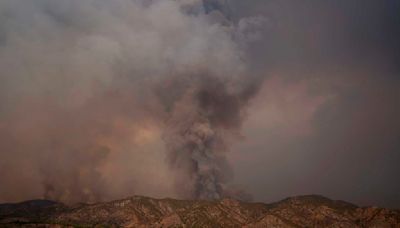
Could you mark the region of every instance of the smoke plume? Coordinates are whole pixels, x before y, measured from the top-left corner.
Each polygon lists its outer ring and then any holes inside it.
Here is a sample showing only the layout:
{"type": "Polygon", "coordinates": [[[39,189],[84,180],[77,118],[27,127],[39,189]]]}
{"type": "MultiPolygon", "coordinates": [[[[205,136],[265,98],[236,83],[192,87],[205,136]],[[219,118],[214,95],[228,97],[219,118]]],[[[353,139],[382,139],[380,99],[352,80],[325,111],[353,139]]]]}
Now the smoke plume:
{"type": "Polygon", "coordinates": [[[259,25],[260,18],[243,19],[235,22],[231,20],[229,8],[225,1],[139,0],[39,0],[35,1],[5,0],[0,3],[0,184],[8,188],[0,188],[0,201],[15,201],[41,197],[69,202],[108,200],[135,194],[191,198],[212,199],[228,195],[228,182],[231,175],[226,157],[231,139],[238,137],[247,102],[257,90],[255,77],[251,75],[246,58],[246,46],[256,33],[252,27],[259,25]]]}
{"type": "Polygon", "coordinates": [[[164,135],[164,139],[166,143],[169,163],[177,172],[176,186],[182,195],[188,198],[205,199],[216,199],[229,195],[225,185],[229,178],[229,166],[226,159],[226,153],[229,149],[229,140],[238,136],[238,134],[243,116],[244,107],[248,101],[249,95],[245,89],[250,88],[228,88],[229,82],[223,82],[214,77],[201,75],[189,83],[190,85],[185,86],[185,90],[174,102],[169,114],[164,135]]]}
{"type": "MultiPolygon", "coordinates": [[[[163,139],[166,145],[167,161],[175,173],[175,184],[178,194],[186,198],[197,199],[216,199],[224,197],[238,197],[249,198],[245,193],[241,195],[229,189],[226,185],[230,178],[231,174],[230,168],[225,155],[229,150],[230,139],[238,139],[241,124],[244,116],[245,107],[249,99],[257,92],[256,80],[249,82],[250,77],[246,77],[246,66],[242,59],[236,59],[237,64],[229,66],[233,71],[211,72],[207,66],[193,68],[191,72],[186,72],[166,81],[163,87],[158,92],[167,113],[163,135],[163,139]],[[174,93],[172,97],[167,95],[172,92],[174,93]],[[169,100],[162,99],[168,96],[169,100]]],[[[236,51],[237,56],[242,57],[240,47],[248,41],[246,33],[237,29],[229,19],[229,8],[226,1],[202,1],[202,13],[215,18],[212,22],[229,30],[227,34],[232,38],[225,39],[232,42],[232,50],[236,51]],[[217,20],[214,15],[218,15],[217,20]]],[[[241,28],[250,28],[255,24],[259,23],[261,18],[251,18],[252,22],[247,19],[241,21],[241,28]]]]}

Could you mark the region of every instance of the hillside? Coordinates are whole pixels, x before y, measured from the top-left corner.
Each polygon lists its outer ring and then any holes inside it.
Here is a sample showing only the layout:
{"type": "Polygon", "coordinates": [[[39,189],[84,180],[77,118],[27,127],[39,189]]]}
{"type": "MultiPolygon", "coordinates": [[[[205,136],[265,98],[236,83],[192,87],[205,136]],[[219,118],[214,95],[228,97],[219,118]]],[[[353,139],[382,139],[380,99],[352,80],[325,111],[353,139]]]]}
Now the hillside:
{"type": "Polygon", "coordinates": [[[195,201],[168,199],[155,199],[146,197],[136,196],[126,199],[103,203],[89,204],[81,204],[73,206],[68,206],[56,202],[44,200],[36,200],[13,204],[0,204],[0,227],[95,227],[400,227],[400,211],[373,207],[361,208],[349,203],[341,201],[334,201],[321,196],[302,196],[289,198],[273,204],[253,203],[246,203],[231,199],[225,199],[217,201],[195,201]]]}

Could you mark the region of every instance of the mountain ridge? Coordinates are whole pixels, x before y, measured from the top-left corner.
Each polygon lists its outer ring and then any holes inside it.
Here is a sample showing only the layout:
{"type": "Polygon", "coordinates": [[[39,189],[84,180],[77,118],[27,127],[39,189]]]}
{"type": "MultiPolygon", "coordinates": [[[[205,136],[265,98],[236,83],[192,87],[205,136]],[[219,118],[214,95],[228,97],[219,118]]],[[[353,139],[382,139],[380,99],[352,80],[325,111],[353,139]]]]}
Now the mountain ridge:
{"type": "Polygon", "coordinates": [[[180,200],[169,198],[158,199],[142,196],[134,196],[115,201],[68,206],[58,202],[46,200],[33,200],[11,204],[0,204],[0,227],[140,227],[400,227],[400,211],[374,207],[360,207],[344,201],[334,200],[318,195],[307,195],[287,198],[277,202],[268,204],[262,203],[245,202],[229,198],[218,200],[180,200]]]}

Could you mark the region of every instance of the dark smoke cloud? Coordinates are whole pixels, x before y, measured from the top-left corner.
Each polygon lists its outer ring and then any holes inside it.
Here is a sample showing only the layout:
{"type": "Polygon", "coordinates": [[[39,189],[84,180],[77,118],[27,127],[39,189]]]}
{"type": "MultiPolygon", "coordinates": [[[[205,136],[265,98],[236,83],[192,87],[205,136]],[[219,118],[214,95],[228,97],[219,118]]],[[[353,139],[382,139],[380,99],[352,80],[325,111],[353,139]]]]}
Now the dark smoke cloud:
{"type": "MultiPolygon", "coordinates": [[[[169,100],[163,102],[167,111],[166,129],[162,137],[166,143],[167,161],[176,173],[175,184],[179,194],[186,198],[203,199],[218,199],[224,197],[232,197],[250,199],[247,194],[236,190],[232,191],[232,187],[227,186],[231,178],[231,173],[226,154],[229,150],[229,145],[238,138],[246,107],[250,98],[258,91],[258,81],[255,76],[249,76],[249,71],[241,70],[229,75],[221,75],[201,69],[196,72],[191,72],[183,77],[178,77],[163,83],[167,84],[158,92],[161,99],[169,96],[169,100]],[[174,96],[167,95],[174,90],[174,96]]],[[[246,18],[240,21],[236,29],[230,18],[230,10],[227,1],[202,1],[202,12],[211,17],[213,22],[234,30],[230,34],[239,47],[255,39],[253,29],[261,26],[264,18],[246,18]]]]}
{"type": "MultiPolygon", "coordinates": [[[[233,139],[238,137],[246,104],[247,104],[250,97],[247,91],[243,90],[248,88],[227,88],[229,84],[211,76],[203,75],[192,80],[190,84],[185,86],[185,90],[174,102],[169,115],[166,125],[166,130],[163,137],[167,146],[168,160],[172,166],[178,173],[177,186],[184,196],[188,198],[209,199],[216,199],[229,196],[226,184],[229,179],[229,166],[226,158],[226,154],[233,139]]],[[[171,89],[166,87],[167,92],[171,89]]]]}

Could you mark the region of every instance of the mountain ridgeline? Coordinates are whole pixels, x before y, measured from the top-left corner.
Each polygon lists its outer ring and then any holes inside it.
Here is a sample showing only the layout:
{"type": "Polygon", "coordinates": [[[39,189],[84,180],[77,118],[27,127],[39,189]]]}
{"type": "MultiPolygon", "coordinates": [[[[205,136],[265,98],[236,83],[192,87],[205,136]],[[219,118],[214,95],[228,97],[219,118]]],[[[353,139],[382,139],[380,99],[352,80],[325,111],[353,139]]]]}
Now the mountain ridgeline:
{"type": "Polygon", "coordinates": [[[126,199],[109,202],[90,204],[81,204],[69,206],[56,202],[44,200],[35,200],[12,204],[0,204],[0,227],[297,227],[400,227],[400,211],[373,207],[359,207],[343,201],[335,201],[318,195],[312,195],[288,198],[279,202],[270,204],[241,202],[233,199],[211,200],[213,201],[198,200],[153,199],[148,197],[136,196],[126,199]]]}

